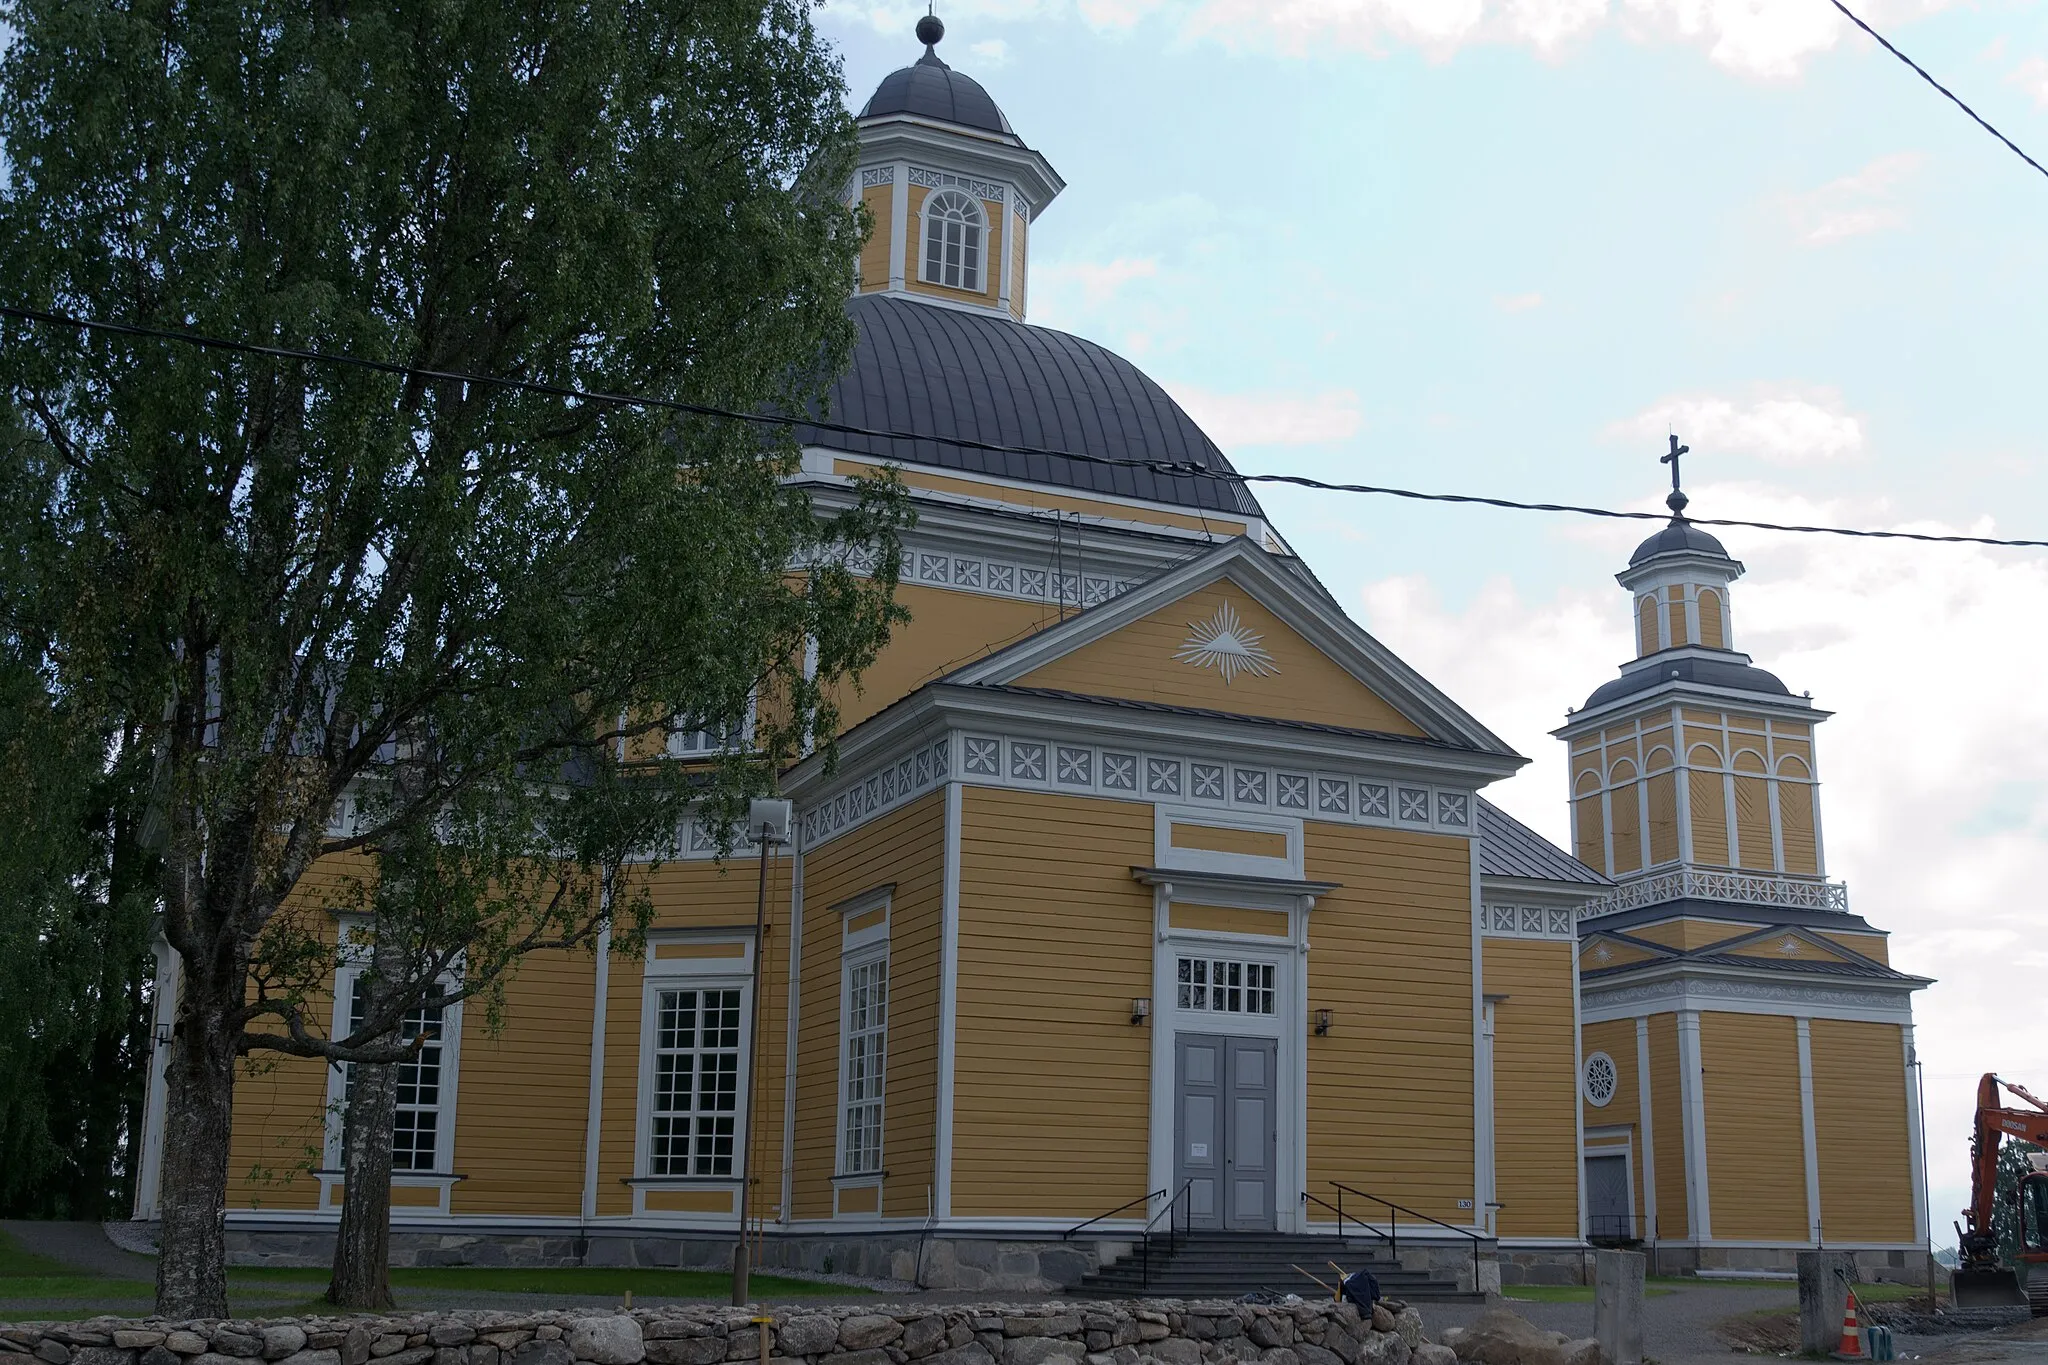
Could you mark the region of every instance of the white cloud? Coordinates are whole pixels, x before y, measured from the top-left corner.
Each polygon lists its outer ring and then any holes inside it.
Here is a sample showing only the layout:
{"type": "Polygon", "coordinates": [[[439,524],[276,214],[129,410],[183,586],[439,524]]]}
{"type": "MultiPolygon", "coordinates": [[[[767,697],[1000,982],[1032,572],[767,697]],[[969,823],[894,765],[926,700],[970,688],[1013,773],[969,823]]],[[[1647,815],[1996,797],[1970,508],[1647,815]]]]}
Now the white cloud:
{"type": "Polygon", "coordinates": [[[1829,390],[1796,391],[1761,389],[1747,401],[1712,395],[1682,395],[1662,399],[1634,417],[1610,425],[1604,434],[1610,439],[1654,446],[1664,443],[1668,433],[1676,433],[1682,442],[1708,458],[1721,453],[1745,454],[1778,464],[1822,463],[1860,456],[1866,441],[1861,419],[1843,410],[1841,397],[1829,390]]]}
{"type": "Polygon", "coordinates": [[[1363,422],[1357,393],[1349,388],[1312,393],[1272,392],[1227,393],[1182,385],[1168,385],[1170,393],[1216,443],[1226,451],[1245,446],[1318,444],[1346,439],[1356,434],[1363,422]]]}
{"type": "Polygon", "coordinates": [[[968,50],[983,64],[990,67],[998,67],[1006,64],[1008,55],[1007,43],[999,38],[972,43],[968,50]]]}
{"type": "Polygon", "coordinates": [[[2019,86],[2033,99],[2037,106],[2048,107],[2048,59],[2040,56],[2031,56],[2022,61],[2007,77],[2008,82],[2019,86]]]}
{"type": "Polygon", "coordinates": [[[1831,181],[1810,192],[1788,196],[1784,202],[1787,219],[1800,240],[1813,246],[1826,244],[1903,225],[1907,217],[1895,200],[1896,193],[1916,174],[1924,161],[1922,154],[1909,152],[1878,157],[1856,173],[1831,181]]]}
{"type": "Polygon", "coordinates": [[[1033,265],[1030,282],[1034,292],[1073,293],[1082,304],[1091,307],[1103,304],[1133,280],[1158,278],[1160,262],[1157,257],[1120,257],[1107,261],[1069,260],[1049,260],[1033,265]]]}
{"type": "MultiPolygon", "coordinates": [[[[2048,949],[2040,934],[2039,887],[2048,881],[2048,783],[2038,758],[2048,747],[2047,637],[2020,624],[2048,619],[2048,556],[1990,549],[1727,531],[1719,533],[1750,570],[1731,597],[1737,646],[1835,714],[1819,732],[1825,845],[1830,876],[1849,882],[1851,909],[1892,934],[1891,958],[1901,969],[1939,979],[1915,1001],[1918,1042],[1927,1070],[1929,1163],[1938,1238],[1949,1240],[1948,1213],[1965,1202],[1966,1138],[1975,1077],[1990,1069],[2027,1081],[2048,1081],[2048,1034],[2011,1026],[2011,1002],[2034,998],[2048,949]]],[[[1367,627],[1535,762],[1487,795],[1555,840],[1565,835],[1563,748],[1546,734],[1629,654],[1626,595],[1608,586],[1530,602],[1506,579],[1489,583],[1466,608],[1449,611],[1423,581],[1402,578],[1365,583],[1357,589],[1367,627]]],[[[1883,525],[1883,508],[1821,505],[1756,488],[1707,487],[1699,501],[1761,520],[1883,525]]],[[[1594,526],[1582,534],[1611,548],[1617,567],[1640,533],[1627,527],[1594,526]]],[[[1988,521],[1961,529],[1918,524],[1906,529],[1995,534],[1988,521]]]]}
{"type": "MultiPolygon", "coordinates": [[[[1854,30],[1829,6],[1767,0],[958,0],[948,7],[948,19],[1047,17],[1070,13],[1096,29],[1127,30],[1156,19],[1186,38],[1304,58],[1340,49],[1378,54],[1393,45],[1414,45],[1441,59],[1472,43],[1509,43],[1550,54],[1604,25],[1615,25],[1638,42],[1680,42],[1703,49],[1715,64],[1747,78],[1782,79],[1797,76],[1808,59],[1833,48],[1854,30]]],[[[884,0],[832,0],[826,13],[892,32],[907,31],[920,11],[915,5],[884,0]]],[[[1878,8],[1877,21],[1895,21],[1944,7],[1954,0],[1895,0],[1878,8]]]]}
{"type": "Polygon", "coordinates": [[[1543,295],[1537,291],[1519,294],[1497,296],[1494,301],[1497,308],[1502,312],[1514,313],[1532,310],[1541,306],[1544,302],[1543,295]]]}

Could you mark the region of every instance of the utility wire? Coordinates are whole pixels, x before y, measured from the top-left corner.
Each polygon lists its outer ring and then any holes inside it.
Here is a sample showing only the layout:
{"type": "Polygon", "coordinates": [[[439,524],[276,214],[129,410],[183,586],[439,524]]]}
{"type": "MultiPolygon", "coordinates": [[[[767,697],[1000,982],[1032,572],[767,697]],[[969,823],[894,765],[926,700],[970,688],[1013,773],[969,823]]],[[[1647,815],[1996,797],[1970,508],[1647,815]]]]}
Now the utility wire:
{"type": "MultiPolygon", "coordinates": [[[[183,329],[170,329],[97,319],[0,303],[0,316],[83,331],[175,342],[209,350],[359,368],[381,373],[495,387],[590,403],[656,409],[787,429],[805,429],[877,440],[920,442],[991,453],[1057,458],[1095,465],[1141,469],[1161,475],[1234,484],[1275,483],[1321,491],[1392,497],[1415,501],[1637,521],[1672,521],[1668,513],[1610,509],[1576,504],[1533,502],[1483,495],[1430,492],[1371,484],[1331,482],[1303,475],[1218,470],[1196,462],[1109,456],[1086,452],[863,427],[778,413],[739,411],[664,397],[614,393],[492,375],[441,370],[341,353],[286,347],[221,338],[183,329]]],[[[1745,519],[1683,518],[1696,525],[1858,538],[2014,548],[2048,548],[2048,541],[1781,523],[1745,519]]]]}
{"type": "Polygon", "coordinates": [[[2048,177],[2048,169],[2014,143],[1961,99],[1849,9],[1841,0],[1831,0],[1835,8],[1907,66],[2036,171],[2048,177]]]}

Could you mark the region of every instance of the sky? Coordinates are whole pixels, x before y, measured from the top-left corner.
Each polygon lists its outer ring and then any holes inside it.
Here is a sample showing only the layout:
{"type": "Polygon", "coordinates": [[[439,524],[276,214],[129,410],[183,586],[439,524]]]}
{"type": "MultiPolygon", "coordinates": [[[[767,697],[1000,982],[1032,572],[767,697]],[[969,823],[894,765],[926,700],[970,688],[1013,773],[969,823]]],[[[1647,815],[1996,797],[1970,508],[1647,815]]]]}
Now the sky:
{"type": "MultiPolygon", "coordinates": [[[[1029,320],[1098,340],[1137,362],[1190,411],[1242,470],[1654,511],[1667,488],[1666,432],[1682,436],[1693,515],[2048,538],[2042,399],[2048,392],[2048,182],[1819,0],[946,0],[941,56],[982,83],[1069,186],[1033,226],[1029,320]]],[[[1721,537],[1749,572],[1733,589],[1734,644],[1834,715],[1818,735],[1827,871],[1848,884],[1851,909],[1890,933],[1893,963],[1938,981],[1916,999],[1936,1243],[1946,1245],[1967,1194],[1966,1145],[1975,1080],[1985,1070],[2048,1086],[2048,1031],[2028,1022],[2048,957],[2048,643],[2048,553],[1729,531],[1721,537]]],[[[1647,527],[1267,488],[1257,493],[1278,527],[1357,620],[1533,761],[1487,794],[1557,841],[1567,834],[1562,747],[1547,734],[1630,654],[1628,599],[1612,578],[1647,527]]],[[[2048,164],[2048,3],[1867,0],[1861,14],[2043,164],[2048,164]]],[[[827,0],[819,22],[842,52],[854,104],[921,50],[910,34],[922,2],[827,0]]]]}

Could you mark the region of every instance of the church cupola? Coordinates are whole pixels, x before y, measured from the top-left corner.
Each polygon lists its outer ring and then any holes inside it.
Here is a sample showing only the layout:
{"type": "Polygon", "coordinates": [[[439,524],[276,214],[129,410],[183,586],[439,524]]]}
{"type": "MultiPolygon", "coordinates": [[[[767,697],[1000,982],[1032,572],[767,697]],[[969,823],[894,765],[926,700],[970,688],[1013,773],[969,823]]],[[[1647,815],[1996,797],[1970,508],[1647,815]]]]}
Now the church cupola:
{"type": "Polygon", "coordinates": [[[1829,714],[1733,649],[1728,587],[1744,570],[1715,537],[1687,519],[1677,460],[1687,450],[1673,437],[1664,462],[1672,465],[1671,521],[1639,546],[1616,580],[1631,593],[1636,655],[1555,733],[1570,744],[1574,849],[1581,860],[1620,881],[1691,867],[1819,880],[1824,876],[1813,727],[1829,714]]]}
{"type": "Polygon", "coordinates": [[[1045,157],[1024,144],[981,84],[950,67],[936,52],[946,28],[930,13],[917,24],[917,38],[927,46],[922,58],[884,78],[857,117],[861,151],[858,176],[849,193],[869,211],[874,228],[861,256],[858,289],[863,293],[886,291],[937,304],[1001,312],[1021,321],[1025,313],[1029,226],[1065,185],[1045,157]]]}
{"type": "Polygon", "coordinates": [[[1720,541],[1683,516],[1689,501],[1680,484],[1679,457],[1688,452],[1673,435],[1670,452],[1662,458],[1672,467],[1672,490],[1665,501],[1673,514],[1669,524],[1638,546],[1618,581],[1633,594],[1637,658],[1667,650],[1690,647],[1727,651],[1734,649],[1728,587],[1745,569],[1727,553],[1720,541]]]}

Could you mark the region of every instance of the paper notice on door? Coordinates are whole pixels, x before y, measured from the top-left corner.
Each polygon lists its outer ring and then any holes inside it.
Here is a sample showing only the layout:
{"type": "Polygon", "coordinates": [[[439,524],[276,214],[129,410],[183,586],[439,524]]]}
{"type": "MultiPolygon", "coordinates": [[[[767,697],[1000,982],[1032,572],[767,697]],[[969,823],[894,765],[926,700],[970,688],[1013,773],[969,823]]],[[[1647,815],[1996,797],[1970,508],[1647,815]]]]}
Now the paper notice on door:
{"type": "Polygon", "coordinates": [[[1191,1145],[1190,1155],[1191,1159],[1206,1159],[1209,1154],[1208,1143],[1195,1143],[1191,1145]]]}

